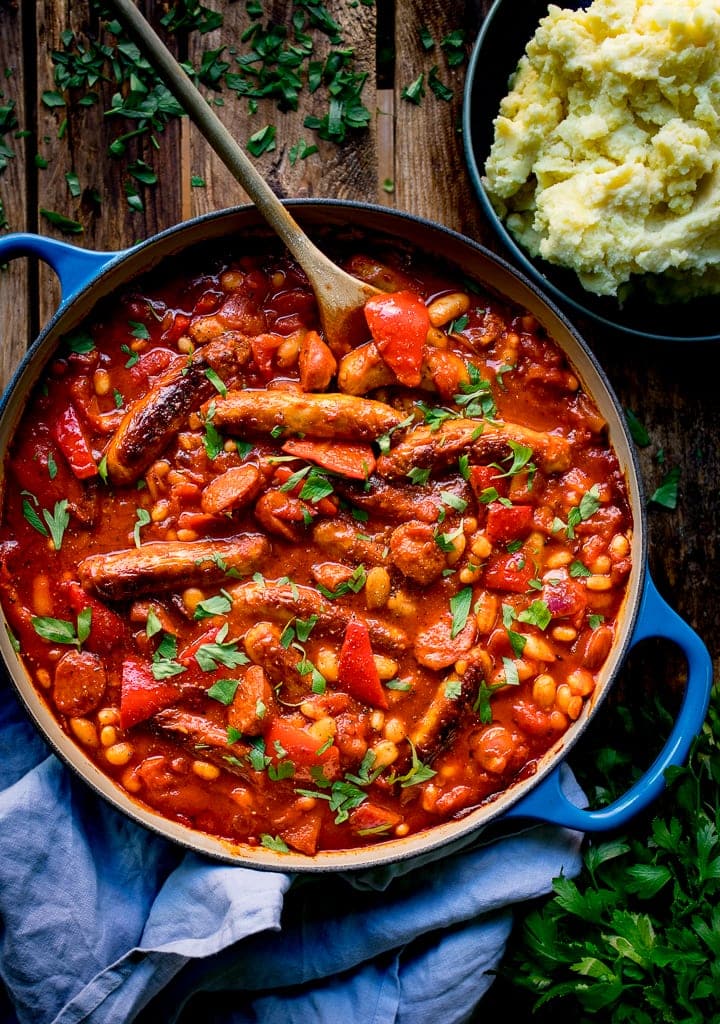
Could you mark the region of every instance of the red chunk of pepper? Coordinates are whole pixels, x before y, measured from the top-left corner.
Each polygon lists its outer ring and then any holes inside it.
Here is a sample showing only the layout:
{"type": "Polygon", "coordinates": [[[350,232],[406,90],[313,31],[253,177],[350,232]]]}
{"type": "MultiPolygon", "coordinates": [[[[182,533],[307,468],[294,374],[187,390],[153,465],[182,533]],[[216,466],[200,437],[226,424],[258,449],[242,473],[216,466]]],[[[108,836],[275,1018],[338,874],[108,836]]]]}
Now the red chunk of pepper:
{"type": "Polygon", "coordinates": [[[407,290],[371,297],[364,306],[366,320],[377,349],[385,362],[394,373],[401,384],[411,387],[420,385],[423,349],[430,325],[429,317],[426,306],[415,293],[407,290]]]}
{"type": "Polygon", "coordinates": [[[84,433],[74,406],[70,404],[53,424],[53,434],[62,452],[76,477],[80,479],[85,479],[97,474],[98,470],[89,445],[84,433]]]}
{"type": "Polygon", "coordinates": [[[148,719],[161,710],[172,705],[178,698],[178,688],[169,681],[156,680],[147,664],[134,659],[128,659],[123,662],[122,671],[120,709],[120,727],[126,729],[148,719]]]}
{"type": "Polygon", "coordinates": [[[490,489],[494,489],[499,497],[507,497],[508,482],[500,470],[495,467],[487,465],[475,465],[470,467],[469,482],[478,500],[483,501],[483,496],[487,497],[490,489]]]}
{"type": "Polygon", "coordinates": [[[534,564],[521,551],[513,554],[498,554],[492,555],[484,571],[484,583],[486,587],[514,593],[524,593],[529,589],[529,585],[534,576],[534,564]]]}
{"type": "Polygon", "coordinates": [[[295,766],[307,769],[315,765],[322,765],[325,775],[329,778],[335,777],[339,772],[339,749],[333,745],[327,746],[306,730],[280,718],[274,718],[266,734],[265,741],[267,754],[277,762],[287,759],[291,760],[295,766]]]}
{"type": "Polygon", "coordinates": [[[71,581],[66,588],[67,597],[71,608],[77,614],[87,608],[91,608],[91,622],[89,635],[84,645],[90,651],[100,654],[105,654],[124,642],[127,631],[124,621],[120,616],[101,602],[87,593],[77,581],[71,581]]]}
{"type": "Polygon", "coordinates": [[[507,543],[525,536],[531,529],[533,518],[533,507],[529,505],[519,505],[505,506],[499,503],[491,503],[488,508],[486,527],[487,536],[494,543],[507,543]]]}
{"type": "Polygon", "coordinates": [[[363,621],[353,618],[347,625],[344,640],[340,651],[338,665],[338,686],[346,691],[353,697],[364,704],[385,709],[389,706],[380,680],[374,659],[367,627],[363,621]]]}

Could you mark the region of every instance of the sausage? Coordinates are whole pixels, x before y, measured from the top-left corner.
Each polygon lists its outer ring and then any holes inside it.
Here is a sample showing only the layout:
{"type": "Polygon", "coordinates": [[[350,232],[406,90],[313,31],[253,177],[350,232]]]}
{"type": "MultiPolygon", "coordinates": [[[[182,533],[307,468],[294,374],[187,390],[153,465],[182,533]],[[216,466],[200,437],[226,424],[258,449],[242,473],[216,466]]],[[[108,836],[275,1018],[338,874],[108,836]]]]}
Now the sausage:
{"type": "Polygon", "coordinates": [[[256,465],[249,463],[244,465],[232,467],[209,482],[202,493],[201,506],[203,512],[210,514],[219,514],[243,507],[249,504],[258,496],[264,484],[264,477],[256,465]]]}
{"type": "Polygon", "coordinates": [[[465,626],[456,636],[452,637],[452,616],[446,611],[441,617],[417,634],[414,645],[414,655],[418,664],[433,670],[440,670],[454,664],[460,656],[472,649],[477,633],[477,626],[474,616],[469,616],[465,626]]]}
{"type": "Polygon", "coordinates": [[[178,361],[158,379],[150,390],[132,403],[125,415],[106,452],[108,476],[113,483],[120,485],[132,484],[162,452],[184,422],[186,416],[213,393],[215,387],[206,374],[209,369],[221,376],[235,370],[247,360],[250,351],[249,344],[239,343],[236,334],[230,333],[197,350],[188,360],[178,361]]]}
{"type": "Polygon", "coordinates": [[[400,525],[392,532],[390,540],[390,556],[393,563],[404,576],[422,585],[429,584],[440,577],[447,564],[445,555],[436,542],[434,530],[430,525],[416,520],[411,520],[400,525]]]}
{"type": "Polygon", "coordinates": [[[290,689],[290,698],[300,700],[307,694],[308,686],[304,686],[301,694],[296,694],[292,691],[298,688],[301,679],[298,669],[304,658],[293,646],[285,647],[280,641],[281,631],[276,624],[266,621],[261,621],[250,627],[244,637],[244,646],[249,657],[255,665],[262,668],[263,672],[274,686],[282,686],[290,689]]]}
{"type": "Polygon", "coordinates": [[[456,497],[469,502],[471,496],[468,488],[462,480],[446,480],[434,486],[410,486],[400,487],[392,485],[376,475],[368,480],[366,489],[341,481],[334,481],[335,491],[354,505],[373,514],[374,516],[403,521],[411,519],[419,520],[424,523],[437,523],[440,510],[445,503],[441,492],[450,493],[456,497]]]}
{"type": "MultiPolygon", "coordinates": [[[[363,395],[375,389],[398,383],[396,376],[382,358],[375,343],[371,341],[357,347],[342,357],[338,372],[338,386],[340,391],[352,395],[363,395]]],[[[423,354],[420,388],[429,392],[439,392],[446,401],[458,392],[460,384],[468,381],[468,372],[464,361],[456,354],[426,345],[423,354]]]]}
{"type": "Polygon", "coordinates": [[[169,591],[224,581],[228,570],[245,575],[258,570],[271,551],[267,538],[257,534],[245,534],[231,540],[215,540],[188,542],[150,542],[137,548],[89,556],[78,565],[80,581],[86,590],[93,591],[106,600],[116,601],[161,591],[169,591]]]}
{"type": "Polygon", "coordinates": [[[403,415],[384,403],[342,394],[305,394],[279,390],[247,389],[230,391],[226,397],[215,399],[213,424],[219,429],[234,433],[267,434],[279,427],[290,433],[298,433],[317,438],[356,440],[373,440],[402,423],[403,415]]]}
{"type": "Polygon", "coordinates": [[[247,670],[239,683],[228,711],[228,725],[246,735],[253,736],[261,733],[274,705],[273,693],[263,668],[253,663],[247,670]]]}
{"type": "Polygon", "coordinates": [[[538,466],[546,473],[561,472],[569,469],[571,452],[568,439],[557,435],[536,431],[513,423],[495,424],[485,421],[460,418],[444,421],[436,431],[425,425],[418,426],[410,432],[389,452],[377,458],[377,472],[388,479],[404,478],[412,468],[444,469],[456,463],[459,456],[465,452],[481,461],[504,458],[508,455],[508,441],[531,447],[538,466]]]}
{"type": "Polygon", "coordinates": [[[338,518],[331,520],[321,520],[313,529],[313,542],[320,547],[336,560],[349,559],[356,564],[377,565],[386,563],[385,545],[358,535],[361,531],[361,524],[345,522],[338,518]]]}
{"type": "Polygon", "coordinates": [[[461,678],[454,672],[440,682],[429,704],[417,722],[409,733],[408,738],[415,748],[419,758],[424,761],[429,761],[439,753],[445,739],[469,700],[473,697],[478,685],[474,671],[468,671],[461,678]],[[452,696],[456,688],[448,684],[456,684],[460,681],[460,693],[456,696],[452,696]]]}
{"type": "Polygon", "coordinates": [[[107,684],[107,675],[101,660],[97,655],[87,651],[70,650],[65,653],[56,666],[53,685],[53,696],[56,707],[62,712],[73,717],[85,715],[97,708],[104,696],[107,684]]]}
{"type": "MultiPolygon", "coordinates": [[[[259,614],[273,620],[285,623],[295,617],[306,619],[313,615],[317,616],[316,631],[342,640],[352,613],[337,606],[310,587],[293,584],[283,584],[270,581],[239,583],[229,591],[233,600],[233,613],[254,618],[259,614]]],[[[366,616],[365,621],[372,642],[387,649],[401,651],[409,648],[411,642],[403,629],[366,616]]]]}
{"type": "Polygon", "coordinates": [[[249,745],[241,742],[228,743],[227,727],[219,724],[201,714],[188,712],[175,708],[167,708],[155,714],[151,720],[152,724],[158,731],[171,734],[174,739],[182,743],[192,755],[212,762],[231,773],[249,779],[252,775],[250,768],[243,765],[240,759],[250,751],[249,745]]]}

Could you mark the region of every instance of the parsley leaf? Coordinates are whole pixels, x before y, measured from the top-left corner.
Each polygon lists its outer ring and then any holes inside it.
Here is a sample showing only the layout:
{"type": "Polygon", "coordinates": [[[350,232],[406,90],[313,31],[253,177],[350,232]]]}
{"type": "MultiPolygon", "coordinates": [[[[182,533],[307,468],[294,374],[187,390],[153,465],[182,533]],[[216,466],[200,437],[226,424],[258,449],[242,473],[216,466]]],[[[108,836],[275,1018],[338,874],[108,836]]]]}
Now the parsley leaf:
{"type": "Polygon", "coordinates": [[[451,638],[455,638],[462,630],[465,627],[472,602],[473,591],[471,586],[466,586],[450,598],[450,608],[452,616],[451,638]]]}
{"type": "Polygon", "coordinates": [[[680,477],[680,470],[678,466],[670,469],[663,479],[659,487],[655,490],[650,499],[650,502],[660,505],[668,509],[673,509],[677,508],[679,483],[680,477]]]}
{"type": "Polygon", "coordinates": [[[232,704],[235,694],[240,683],[239,679],[223,678],[218,680],[205,691],[208,696],[222,704],[228,706],[232,704]]]}

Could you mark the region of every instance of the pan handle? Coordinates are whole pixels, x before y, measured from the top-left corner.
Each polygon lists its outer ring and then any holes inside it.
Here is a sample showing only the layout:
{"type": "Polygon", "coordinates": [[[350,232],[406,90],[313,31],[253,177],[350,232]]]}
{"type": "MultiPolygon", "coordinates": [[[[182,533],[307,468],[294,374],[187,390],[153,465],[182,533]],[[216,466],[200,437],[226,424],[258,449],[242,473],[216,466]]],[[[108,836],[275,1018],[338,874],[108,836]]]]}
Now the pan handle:
{"type": "Polygon", "coordinates": [[[36,256],[49,264],[58,276],[61,289],[61,302],[66,303],[107,265],[111,262],[123,256],[125,252],[103,252],[84,249],[60,240],[29,233],[15,233],[0,238],[0,264],[12,259],[23,256],[36,256]]]}
{"type": "Polygon", "coordinates": [[[594,810],[581,809],[566,798],[561,786],[559,766],[527,795],[504,814],[506,818],[524,817],[560,825],[581,831],[598,832],[624,826],[629,819],[654,801],[661,793],[665,785],[664,772],[669,766],[683,763],[705,719],[710,698],[713,673],[710,655],[702,640],[661,597],[648,573],[646,579],[636,627],[631,640],[631,646],[648,637],[663,637],[674,641],[686,655],[688,676],[682,704],[676,722],[661,752],[645,774],[620,798],[605,808],[594,810]]]}

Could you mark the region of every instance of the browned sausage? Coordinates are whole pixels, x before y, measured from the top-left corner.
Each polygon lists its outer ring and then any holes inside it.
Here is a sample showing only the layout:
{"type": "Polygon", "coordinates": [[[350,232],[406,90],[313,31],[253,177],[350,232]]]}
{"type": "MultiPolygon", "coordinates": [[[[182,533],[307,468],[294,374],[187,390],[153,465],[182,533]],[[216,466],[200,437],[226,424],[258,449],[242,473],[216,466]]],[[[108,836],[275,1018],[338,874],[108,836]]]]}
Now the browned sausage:
{"type": "Polygon", "coordinates": [[[216,583],[227,579],[226,572],[231,569],[243,575],[257,571],[270,552],[270,544],[266,538],[257,534],[246,534],[230,540],[217,540],[186,542],[150,542],[138,548],[89,556],[79,564],[80,581],[86,590],[94,591],[106,600],[120,600],[146,594],[183,589],[189,586],[216,583]]]}
{"type": "MultiPolygon", "coordinates": [[[[259,613],[270,619],[285,623],[295,616],[305,619],[317,614],[316,632],[342,639],[352,614],[324,597],[311,587],[267,581],[253,582],[239,584],[230,590],[233,601],[233,613],[255,618],[259,613]]],[[[410,640],[404,631],[395,626],[367,616],[365,620],[372,643],[393,650],[406,650],[410,645],[410,640]]]]}
{"type": "Polygon", "coordinates": [[[337,370],[337,362],[331,350],[316,331],[308,331],[301,341],[298,362],[300,381],[303,391],[325,391],[337,370]]]}
{"type": "Polygon", "coordinates": [[[253,775],[248,764],[246,767],[241,758],[249,752],[250,746],[242,742],[229,743],[227,728],[200,714],[188,712],[175,708],[167,708],[154,715],[151,721],[153,726],[161,732],[170,733],[175,741],[181,743],[191,755],[214,763],[232,774],[248,779],[253,775]]]}
{"type": "Polygon", "coordinates": [[[201,508],[205,513],[218,514],[240,508],[252,502],[258,495],[263,487],[264,479],[258,467],[252,463],[233,467],[211,480],[204,490],[201,499],[201,508]]]}
{"type": "MultiPolygon", "coordinates": [[[[356,347],[342,358],[338,371],[338,386],[341,391],[351,395],[363,395],[375,389],[397,383],[397,377],[382,358],[375,343],[371,341],[356,347]]],[[[447,401],[457,393],[461,383],[468,381],[468,372],[464,361],[454,353],[426,346],[424,351],[421,369],[420,388],[430,392],[439,392],[447,401]]]]}
{"type": "Polygon", "coordinates": [[[151,389],[131,404],[106,452],[108,476],[115,484],[129,484],[135,481],[162,452],[182,425],[187,415],[213,393],[215,387],[206,374],[209,369],[223,377],[238,368],[249,356],[249,344],[239,344],[236,336],[232,334],[220,338],[195,352],[190,359],[177,362],[157,380],[151,389]]]}
{"type": "Polygon", "coordinates": [[[281,642],[281,629],[273,622],[261,621],[250,627],[245,634],[244,641],[245,650],[253,663],[262,669],[273,685],[283,688],[283,700],[296,702],[308,694],[309,684],[302,683],[298,668],[304,658],[293,646],[285,647],[281,642]]]}
{"type": "Polygon", "coordinates": [[[226,397],[215,399],[213,425],[232,433],[266,434],[280,427],[288,433],[299,433],[316,438],[356,440],[372,440],[398,426],[403,418],[401,414],[384,403],[342,394],[306,394],[277,390],[273,391],[248,389],[230,391],[226,397]]]}
{"type": "Polygon", "coordinates": [[[455,672],[440,682],[428,706],[408,735],[420,759],[426,761],[430,760],[439,753],[444,740],[464,709],[468,701],[472,699],[477,689],[477,681],[473,672],[468,672],[461,678],[455,672]],[[461,692],[457,693],[457,683],[461,692]]]}
{"type": "Polygon", "coordinates": [[[570,465],[570,444],[565,437],[537,431],[512,423],[494,424],[484,421],[460,418],[444,421],[436,431],[424,424],[412,430],[388,453],[379,457],[377,464],[377,473],[391,480],[405,477],[412,468],[444,469],[457,462],[458,456],[467,451],[480,462],[508,457],[508,440],[531,448],[539,468],[548,473],[567,470],[570,465]]]}
{"type": "Polygon", "coordinates": [[[313,541],[336,560],[349,559],[355,563],[369,566],[384,564],[386,560],[384,542],[379,542],[357,535],[361,532],[357,523],[351,523],[338,518],[319,521],[313,531],[313,541]]]}
{"type": "Polygon", "coordinates": [[[468,486],[460,479],[451,479],[429,486],[400,487],[392,485],[375,475],[368,480],[366,488],[341,481],[334,482],[335,491],[358,508],[371,512],[373,516],[387,518],[396,522],[415,519],[425,523],[437,523],[440,510],[445,503],[441,492],[449,493],[469,503],[471,496],[468,486]]]}
{"type": "Polygon", "coordinates": [[[414,645],[414,654],[418,664],[436,671],[451,666],[473,646],[477,633],[477,625],[474,615],[469,617],[464,627],[456,636],[452,637],[452,616],[448,611],[437,620],[417,634],[414,645]]]}
{"type": "Polygon", "coordinates": [[[427,585],[440,577],[447,564],[445,555],[437,543],[434,529],[428,524],[415,520],[411,520],[400,525],[392,532],[390,540],[390,556],[393,563],[404,576],[422,585],[427,585]]]}
{"type": "Polygon", "coordinates": [[[105,669],[99,657],[95,654],[85,651],[70,650],[65,653],[56,666],[53,687],[53,699],[58,710],[73,717],[87,714],[98,707],[104,696],[107,684],[107,677],[105,669]]]}
{"type": "Polygon", "coordinates": [[[251,736],[258,735],[262,732],[274,706],[273,692],[263,669],[260,665],[252,664],[247,670],[239,683],[228,711],[228,724],[243,734],[251,736]]]}

